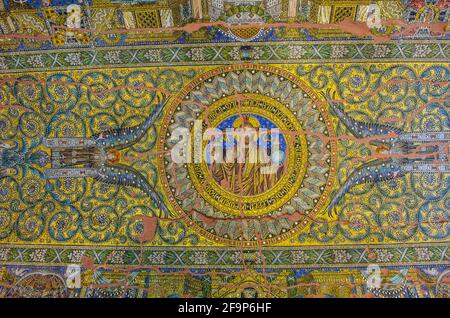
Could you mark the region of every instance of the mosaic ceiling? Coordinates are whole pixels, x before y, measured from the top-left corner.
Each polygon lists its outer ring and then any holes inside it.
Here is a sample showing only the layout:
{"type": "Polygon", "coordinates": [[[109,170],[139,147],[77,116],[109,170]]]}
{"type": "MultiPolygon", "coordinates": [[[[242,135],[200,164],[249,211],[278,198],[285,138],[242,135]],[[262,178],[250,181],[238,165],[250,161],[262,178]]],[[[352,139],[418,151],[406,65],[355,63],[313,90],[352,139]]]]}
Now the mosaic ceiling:
{"type": "Polygon", "coordinates": [[[450,5],[449,0],[400,0],[396,1],[330,0],[2,0],[0,10],[0,297],[131,297],[449,297],[450,173],[449,155],[450,5]]]}

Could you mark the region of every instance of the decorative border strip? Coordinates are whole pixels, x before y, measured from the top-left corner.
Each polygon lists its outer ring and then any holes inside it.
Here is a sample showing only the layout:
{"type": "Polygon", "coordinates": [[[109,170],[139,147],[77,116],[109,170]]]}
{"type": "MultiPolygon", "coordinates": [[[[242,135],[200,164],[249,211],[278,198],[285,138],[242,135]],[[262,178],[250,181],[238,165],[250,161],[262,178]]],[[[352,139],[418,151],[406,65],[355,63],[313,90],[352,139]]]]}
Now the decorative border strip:
{"type": "Polygon", "coordinates": [[[414,61],[443,61],[448,62],[450,58],[450,41],[400,41],[377,44],[372,41],[334,42],[325,41],[317,42],[292,41],[290,42],[263,42],[243,44],[230,43],[208,44],[134,46],[130,47],[69,49],[16,52],[0,54],[0,71],[4,73],[22,71],[40,71],[52,69],[74,69],[100,67],[118,67],[133,66],[201,64],[206,62],[209,64],[238,63],[249,61],[264,63],[269,62],[300,63],[319,61],[357,62],[369,59],[373,61],[404,61],[410,59],[414,61]]]}
{"type": "Polygon", "coordinates": [[[326,266],[345,267],[371,264],[388,265],[400,265],[405,264],[412,265],[443,264],[450,265],[450,253],[448,243],[428,244],[402,245],[398,246],[388,245],[377,245],[341,246],[332,248],[328,246],[318,247],[305,247],[299,248],[293,247],[253,249],[193,247],[175,247],[171,248],[153,247],[143,247],[141,251],[139,247],[122,248],[112,247],[106,248],[84,247],[49,247],[45,246],[27,247],[4,246],[0,247],[0,264],[60,265],[81,263],[83,257],[89,257],[97,264],[112,266],[126,266],[168,268],[237,268],[248,267],[271,268],[314,268],[326,266]]]}

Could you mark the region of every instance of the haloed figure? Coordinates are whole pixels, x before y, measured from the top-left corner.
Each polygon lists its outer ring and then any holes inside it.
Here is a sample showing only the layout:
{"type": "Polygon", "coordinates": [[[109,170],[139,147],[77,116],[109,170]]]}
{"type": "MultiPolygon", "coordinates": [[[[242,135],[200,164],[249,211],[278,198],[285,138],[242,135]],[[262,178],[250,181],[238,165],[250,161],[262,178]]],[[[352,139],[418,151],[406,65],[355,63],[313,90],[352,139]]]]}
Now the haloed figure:
{"type": "Polygon", "coordinates": [[[269,190],[276,184],[281,177],[283,168],[283,164],[277,165],[277,169],[271,171],[272,161],[264,162],[258,156],[258,151],[256,147],[259,134],[260,123],[257,118],[245,115],[246,116],[239,116],[233,123],[232,127],[235,129],[241,128],[241,132],[247,129],[256,133],[252,135],[243,134],[242,137],[236,130],[234,138],[237,140],[237,145],[234,144],[228,147],[224,147],[224,160],[221,162],[214,162],[209,165],[211,176],[225,189],[235,194],[247,196],[257,195],[269,190]],[[234,156],[234,160],[227,160],[228,151],[233,151],[234,156]],[[244,142],[240,144],[240,138],[245,138],[244,142]],[[233,150],[229,149],[234,146],[233,150]],[[256,148],[251,149],[252,146],[256,148]]]}

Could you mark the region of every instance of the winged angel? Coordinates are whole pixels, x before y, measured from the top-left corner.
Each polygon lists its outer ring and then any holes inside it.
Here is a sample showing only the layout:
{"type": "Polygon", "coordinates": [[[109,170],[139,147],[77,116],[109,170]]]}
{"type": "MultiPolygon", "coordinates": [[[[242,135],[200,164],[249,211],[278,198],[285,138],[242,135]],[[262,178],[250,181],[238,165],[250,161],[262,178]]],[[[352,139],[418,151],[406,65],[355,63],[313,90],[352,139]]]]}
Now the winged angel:
{"type": "Polygon", "coordinates": [[[166,217],[170,214],[168,209],[163,200],[146,178],[132,167],[118,164],[118,158],[119,154],[118,150],[127,148],[140,141],[147,131],[154,123],[159,116],[162,110],[166,100],[164,94],[162,98],[158,97],[158,102],[154,110],[146,119],[143,123],[132,127],[128,127],[110,130],[95,134],[89,138],[50,138],[44,139],[44,146],[52,150],[51,157],[52,168],[44,170],[44,174],[47,179],[58,178],[78,178],[91,177],[98,181],[106,183],[133,187],[139,189],[152,199],[159,208],[162,216],[166,217]]]}
{"type": "Polygon", "coordinates": [[[448,144],[450,140],[450,131],[437,132],[407,133],[401,129],[388,125],[362,122],[354,119],[344,110],[342,103],[335,102],[328,92],[325,96],[329,104],[331,113],[336,116],[352,135],[358,139],[370,138],[370,144],[375,145],[380,152],[380,157],[367,162],[358,167],[349,175],[344,183],[334,194],[328,207],[328,213],[331,215],[334,209],[348,192],[354,187],[366,183],[374,183],[399,178],[408,173],[428,173],[433,172],[446,173],[450,173],[450,168],[448,152],[449,151],[448,144]]]}

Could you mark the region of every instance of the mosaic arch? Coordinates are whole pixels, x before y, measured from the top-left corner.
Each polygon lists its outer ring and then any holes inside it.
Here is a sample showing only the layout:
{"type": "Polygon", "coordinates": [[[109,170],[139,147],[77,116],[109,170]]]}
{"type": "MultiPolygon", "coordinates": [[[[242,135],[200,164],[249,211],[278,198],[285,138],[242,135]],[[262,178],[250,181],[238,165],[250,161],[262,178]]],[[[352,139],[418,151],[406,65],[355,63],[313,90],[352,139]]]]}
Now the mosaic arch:
{"type": "MultiPolygon", "coordinates": [[[[375,1],[384,26],[367,28],[370,5],[367,1],[287,0],[259,1],[142,1],[82,1],[74,12],[67,9],[74,1],[0,1],[0,243],[0,297],[307,297],[448,297],[449,259],[449,86],[448,1],[375,1]],[[195,161],[196,128],[203,134],[209,127],[219,131],[250,126],[259,132],[276,128],[277,134],[257,135],[253,141],[280,165],[269,175],[260,172],[267,166],[262,162],[220,163],[195,161]],[[179,142],[179,129],[189,133],[188,162],[175,162],[172,155],[179,142]],[[80,13],[80,28],[67,30],[66,15],[80,13]],[[381,285],[375,288],[369,284],[372,268],[380,269],[381,285]],[[278,137],[281,147],[277,153],[270,146],[278,137]],[[79,277],[76,287],[68,277],[79,277]]],[[[232,135],[221,151],[226,155],[243,137],[232,135]]],[[[199,140],[202,150],[211,148],[211,140],[199,140]]]]}

